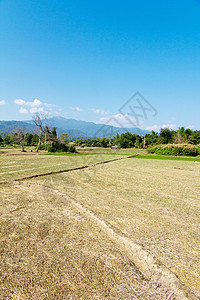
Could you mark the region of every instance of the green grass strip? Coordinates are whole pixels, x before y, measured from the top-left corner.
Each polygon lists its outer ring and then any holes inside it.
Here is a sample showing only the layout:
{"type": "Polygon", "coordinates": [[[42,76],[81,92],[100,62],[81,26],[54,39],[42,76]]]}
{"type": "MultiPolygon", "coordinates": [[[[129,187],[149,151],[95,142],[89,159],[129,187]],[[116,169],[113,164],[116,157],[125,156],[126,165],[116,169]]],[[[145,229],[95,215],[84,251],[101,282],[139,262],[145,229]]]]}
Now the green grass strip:
{"type": "Polygon", "coordinates": [[[200,163],[200,157],[181,157],[169,156],[153,155],[138,155],[133,158],[146,159],[165,160],[172,160],[189,161],[199,161],[200,163]]]}

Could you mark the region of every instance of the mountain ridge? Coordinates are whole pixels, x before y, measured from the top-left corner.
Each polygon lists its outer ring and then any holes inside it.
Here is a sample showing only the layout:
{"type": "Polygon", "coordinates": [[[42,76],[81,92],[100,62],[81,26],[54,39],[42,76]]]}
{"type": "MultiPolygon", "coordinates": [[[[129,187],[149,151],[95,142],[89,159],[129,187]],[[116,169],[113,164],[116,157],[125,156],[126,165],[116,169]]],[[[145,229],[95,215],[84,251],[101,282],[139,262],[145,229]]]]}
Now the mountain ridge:
{"type": "MultiPolygon", "coordinates": [[[[98,124],[91,122],[73,119],[71,118],[67,119],[63,117],[52,117],[47,120],[47,124],[50,128],[57,127],[57,134],[67,133],[71,137],[87,138],[98,137],[106,137],[111,138],[113,135],[129,132],[133,134],[138,134],[143,136],[151,131],[144,130],[137,128],[132,128],[120,127],[104,124],[98,124]]],[[[0,134],[7,134],[18,131],[21,129],[26,132],[30,132],[35,133],[36,131],[36,127],[32,120],[18,121],[13,120],[11,121],[0,121],[0,134]]]]}

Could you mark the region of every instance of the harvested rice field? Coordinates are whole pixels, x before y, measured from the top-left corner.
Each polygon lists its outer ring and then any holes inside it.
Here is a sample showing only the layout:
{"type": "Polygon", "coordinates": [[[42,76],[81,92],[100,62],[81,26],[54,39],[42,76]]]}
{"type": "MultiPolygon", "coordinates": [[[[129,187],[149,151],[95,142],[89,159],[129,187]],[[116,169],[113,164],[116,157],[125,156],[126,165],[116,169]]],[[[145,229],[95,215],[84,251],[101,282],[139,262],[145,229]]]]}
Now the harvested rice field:
{"type": "Polygon", "coordinates": [[[66,171],[70,169],[96,163],[101,161],[115,159],[117,155],[109,155],[105,154],[95,155],[64,154],[63,155],[33,154],[23,154],[19,153],[13,154],[4,154],[0,155],[0,183],[8,181],[41,174],[52,172],[66,171]]]}
{"type": "Polygon", "coordinates": [[[1,192],[0,197],[1,212],[0,219],[1,240],[0,249],[0,299],[7,299],[196,299],[200,298],[200,265],[199,261],[200,251],[200,163],[193,161],[159,160],[150,159],[126,158],[103,164],[94,165],[95,161],[112,160],[111,154],[73,156],[35,155],[1,156],[1,182],[10,181],[0,185],[1,192]],[[17,181],[12,180],[56,170],[64,170],[85,164],[90,165],[88,168],[17,181]],[[38,169],[25,172],[26,167],[37,165],[38,169]]]}

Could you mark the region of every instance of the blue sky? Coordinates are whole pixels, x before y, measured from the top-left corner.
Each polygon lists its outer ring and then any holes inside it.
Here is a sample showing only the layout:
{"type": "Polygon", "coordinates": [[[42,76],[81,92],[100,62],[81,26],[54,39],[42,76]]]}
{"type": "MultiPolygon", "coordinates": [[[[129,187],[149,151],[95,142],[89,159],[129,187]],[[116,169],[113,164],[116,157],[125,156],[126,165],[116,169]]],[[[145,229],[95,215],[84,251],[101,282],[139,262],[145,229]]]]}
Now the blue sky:
{"type": "MultiPolygon", "coordinates": [[[[29,120],[35,112],[49,112],[49,117],[54,115],[102,123],[108,122],[112,117],[123,126],[131,126],[135,124],[144,129],[153,129],[157,130],[161,127],[167,127],[175,128],[182,126],[200,129],[200,1],[196,0],[101,0],[50,0],[33,1],[29,0],[0,0],[0,115],[0,120],[29,120]],[[130,116],[127,110],[123,113],[119,110],[138,90],[147,101],[146,106],[150,105],[158,112],[155,114],[149,108],[146,117],[140,113],[139,124],[134,116],[130,116]]],[[[132,107],[138,107],[138,99],[133,99],[132,107]]]]}

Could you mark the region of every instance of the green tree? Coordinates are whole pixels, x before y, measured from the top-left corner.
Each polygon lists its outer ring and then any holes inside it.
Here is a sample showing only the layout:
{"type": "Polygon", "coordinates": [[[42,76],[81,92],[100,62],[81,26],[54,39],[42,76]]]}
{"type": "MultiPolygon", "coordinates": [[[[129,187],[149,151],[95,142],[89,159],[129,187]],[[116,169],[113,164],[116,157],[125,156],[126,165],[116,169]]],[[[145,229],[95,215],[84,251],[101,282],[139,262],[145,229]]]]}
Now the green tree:
{"type": "Polygon", "coordinates": [[[25,136],[25,145],[27,146],[31,146],[32,140],[34,136],[32,133],[26,133],[25,136]]]}
{"type": "Polygon", "coordinates": [[[158,133],[157,133],[154,131],[153,130],[151,134],[146,134],[145,137],[146,142],[146,146],[151,145],[156,145],[158,142],[158,133]]]}
{"type": "Polygon", "coordinates": [[[62,133],[64,134],[60,134],[59,137],[59,139],[61,143],[69,143],[68,138],[68,134],[62,133]]]}
{"type": "Polygon", "coordinates": [[[56,137],[57,139],[57,134],[56,127],[53,127],[52,132],[51,130],[52,135],[56,137]]]}
{"type": "Polygon", "coordinates": [[[108,147],[109,141],[109,139],[105,137],[100,139],[100,143],[101,147],[105,147],[104,148],[108,147]]]}
{"type": "Polygon", "coordinates": [[[76,146],[80,146],[82,144],[82,140],[81,139],[77,139],[75,142],[75,143],[76,146]]]}
{"type": "Polygon", "coordinates": [[[143,148],[143,138],[142,137],[138,135],[136,139],[135,146],[137,148],[143,148]]]}
{"type": "Polygon", "coordinates": [[[7,145],[12,145],[14,142],[13,136],[9,134],[5,136],[7,137],[4,138],[4,143],[7,145]]]}
{"type": "Polygon", "coordinates": [[[168,128],[161,128],[159,137],[160,139],[160,143],[166,144],[171,143],[172,143],[173,139],[173,135],[171,130],[168,128]]]}

